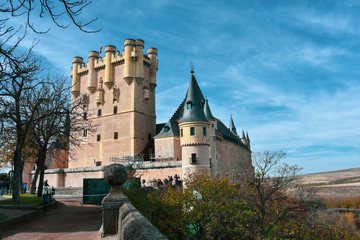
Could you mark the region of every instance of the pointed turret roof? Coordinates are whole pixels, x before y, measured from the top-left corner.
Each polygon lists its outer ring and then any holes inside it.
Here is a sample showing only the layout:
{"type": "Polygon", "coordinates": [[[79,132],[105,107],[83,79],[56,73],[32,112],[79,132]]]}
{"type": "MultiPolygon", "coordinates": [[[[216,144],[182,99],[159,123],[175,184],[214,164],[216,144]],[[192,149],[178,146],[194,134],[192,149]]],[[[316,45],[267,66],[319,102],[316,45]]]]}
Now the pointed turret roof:
{"type": "Polygon", "coordinates": [[[192,71],[191,79],[190,81],[188,90],[184,101],[183,108],[183,115],[181,120],[180,123],[196,121],[207,121],[203,108],[205,103],[205,100],[200,88],[192,71]]]}
{"type": "Polygon", "coordinates": [[[230,130],[233,134],[237,135],[236,128],[233,121],[232,116],[231,114],[230,118],[230,122],[229,127],[230,130]]]}
{"type": "Polygon", "coordinates": [[[242,129],[242,134],[241,139],[246,139],[244,131],[244,129],[242,129]]]}
{"type": "Polygon", "coordinates": [[[249,136],[247,130],[246,132],[246,140],[249,141],[250,141],[249,136]]]}
{"type": "Polygon", "coordinates": [[[206,117],[208,120],[212,120],[215,119],[212,114],[209,106],[207,98],[205,98],[204,112],[206,117]]]}

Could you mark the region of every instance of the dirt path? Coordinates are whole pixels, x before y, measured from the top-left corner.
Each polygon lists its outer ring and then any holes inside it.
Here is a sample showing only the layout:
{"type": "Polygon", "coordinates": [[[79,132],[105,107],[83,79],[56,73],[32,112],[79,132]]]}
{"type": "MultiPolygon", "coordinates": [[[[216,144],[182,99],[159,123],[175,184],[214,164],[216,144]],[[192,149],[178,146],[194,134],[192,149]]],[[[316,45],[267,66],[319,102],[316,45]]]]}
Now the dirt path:
{"type": "Polygon", "coordinates": [[[65,239],[74,240],[94,240],[98,240],[100,237],[99,230],[101,226],[101,205],[85,205],[81,206],[79,198],[56,198],[60,202],[59,207],[48,212],[42,216],[35,217],[33,221],[27,222],[20,225],[13,229],[0,233],[0,239],[9,240],[21,239],[42,240],[67,240],[65,239]]]}

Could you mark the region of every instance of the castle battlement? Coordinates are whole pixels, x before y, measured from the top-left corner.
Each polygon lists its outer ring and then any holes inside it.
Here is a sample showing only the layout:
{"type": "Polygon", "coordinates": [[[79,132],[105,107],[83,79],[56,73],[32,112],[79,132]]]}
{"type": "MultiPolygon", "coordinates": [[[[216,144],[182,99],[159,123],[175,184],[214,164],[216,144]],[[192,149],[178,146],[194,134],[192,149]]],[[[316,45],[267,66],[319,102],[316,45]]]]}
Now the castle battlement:
{"type": "Polygon", "coordinates": [[[95,93],[96,85],[99,79],[96,79],[97,72],[104,70],[105,71],[104,82],[105,86],[110,90],[113,86],[114,82],[113,75],[114,77],[114,66],[123,65],[123,70],[124,74],[123,78],[129,86],[134,80],[140,85],[144,79],[144,67],[149,68],[149,86],[152,91],[156,86],[156,72],[158,68],[157,49],[152,47],[147,49],[147,54],[144,54],[144,41],[140,39],[126,39],[124,42],[124,49],[121,53],[117,51],[115,46],[111,45],[107,45],[105,48],[105,56],[101,57],[98,51],[90,51],[87,64],[85,64],[83,58],[77,56],[73,58],[73,65],[71,68],[72,85],[73,85],[72,93],[75,98],[79,96],[79,85],[82,83],[77,79],[81,76],[88,75],[88,89],[90,93],[95,93]]]}

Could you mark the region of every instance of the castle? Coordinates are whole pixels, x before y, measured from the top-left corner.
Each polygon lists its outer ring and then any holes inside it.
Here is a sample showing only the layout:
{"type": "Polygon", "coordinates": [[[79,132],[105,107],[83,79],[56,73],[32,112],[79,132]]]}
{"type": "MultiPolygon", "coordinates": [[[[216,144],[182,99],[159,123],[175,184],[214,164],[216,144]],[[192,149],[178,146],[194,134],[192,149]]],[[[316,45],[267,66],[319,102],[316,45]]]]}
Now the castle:
{"type": "Polygon", "coordinates": [[[139,176],[143,179],[162,179],[175,174],[183,178],[198,169],[204,169],[212,176],[230,176],[232,180],[237,181],[242,174],[253,171],[251,160],[250,140],[247,133],[242,132],[241,138],[238,136],[231,116],[229,129],[217,118],[212,115],[208,101],[204,96],[199,86],[192,68],[189,87],[184,99],[167,123],[156,124],[155,105],[155,92],[157,84],[156,74],[158,69],[157,48],[148,48],[144,55],[144,40],[125,39],[124,44],[124,50],[120,53],[115,46],[106,46],[103,59],[97,51],[91,51],[86,65],[81,57],[74,57],[71,71],[72,83],[72,101],[82,96],[85,109],[84,121],[92,121],[97,127],[95,134],[89,134],[85,127],[82,134],[82,143],[80,147],[70,146],[71,158],[66,169],[59,169],[46,170],[46,177],[52,185],[59,187],[82,186],[82,178],[95,178],[103,176],[102,167],[117,162],[127,164],[131,163],[139,176]]]}

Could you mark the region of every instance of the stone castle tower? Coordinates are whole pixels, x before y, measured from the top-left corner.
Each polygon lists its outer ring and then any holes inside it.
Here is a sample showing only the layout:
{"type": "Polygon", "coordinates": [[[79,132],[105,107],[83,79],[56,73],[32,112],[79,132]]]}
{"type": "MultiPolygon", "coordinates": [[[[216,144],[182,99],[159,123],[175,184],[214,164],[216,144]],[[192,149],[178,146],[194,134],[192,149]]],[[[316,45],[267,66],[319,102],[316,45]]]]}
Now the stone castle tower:
{"type": "Polygon", "coordinates": [[[147,160],[153,148],[153,137],[156,132],[155,97],[156,75],[158,67],[157,48],[149,48],[144,56],[144,40],[125,39],[123,52],[116,51],[116,46],[109,45],[105,47],[105,55],[102,59],[98,51],[91,51],[86,65],[81,57],[74,57],[71,71],[72,83],[72,96],[74,100],[81,96],[87,111],[83,116],[98,126],[95,134],[89,134],[85,128],[82,137],[83,142],[79,148],[71,147],[71,154],[74,160],[69,161],[69,168],[109,165],[113,161],[139,159],[147,160]]]}
{"type": "Polygon", "coordinates": [[[209,130],[210,124],[204,112],[205,100],[198,84],[191,70],[191,78],[188,90],[184,101],[182,118],[179,122],[180,136],[180,143],[182,154],[182,161],[183,175],[189,174],[199,169],[204,169],[210,173],[210,143],[209,130]]]}

